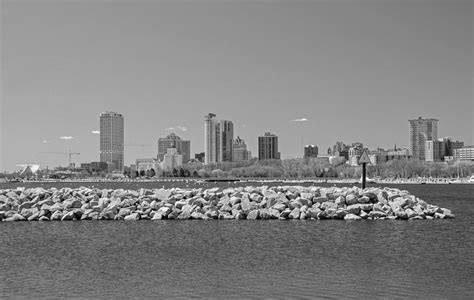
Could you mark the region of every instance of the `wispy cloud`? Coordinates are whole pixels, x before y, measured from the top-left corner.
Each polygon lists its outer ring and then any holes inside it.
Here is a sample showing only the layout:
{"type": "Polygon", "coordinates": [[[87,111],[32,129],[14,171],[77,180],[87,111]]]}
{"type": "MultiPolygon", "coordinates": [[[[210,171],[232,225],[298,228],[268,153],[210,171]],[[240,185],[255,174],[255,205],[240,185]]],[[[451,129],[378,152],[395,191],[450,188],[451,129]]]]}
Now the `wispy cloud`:
{"type": "Polygon", "coordinates": [[[92,134],[100,134],[100,131],[96,130],[91,131],[92,134]]]}
{"type": "Polygon", "coordinates": [[[305,122],[310,121],[306,118],[301,118],[297,119],[291,120],[291,122],[305,122]]]}
{"type": "Polygon", "coordinates": [[[178,125],[179,126],[173,127],[169,127],[164,130],[170,130],[170,131],[172,130],[186,132],[188,130],[187,127],[178,125]]]}
{"type": "Polygon", "coordinates": [[[74,138],[71,136],[62,136],[58,138],[61,138],[59,139],[66,140],[70,140],[74,138]]]}

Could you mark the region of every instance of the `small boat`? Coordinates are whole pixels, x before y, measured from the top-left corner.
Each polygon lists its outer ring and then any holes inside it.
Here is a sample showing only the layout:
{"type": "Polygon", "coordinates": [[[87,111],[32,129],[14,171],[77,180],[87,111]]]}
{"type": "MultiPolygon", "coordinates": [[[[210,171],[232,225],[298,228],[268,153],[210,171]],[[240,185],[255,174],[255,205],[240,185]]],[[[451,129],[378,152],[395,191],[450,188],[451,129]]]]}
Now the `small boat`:
{"type": "Polygon", "coordinates": [[[474,175],[473,175],[469,178],[468,183],[474,183],[474,175]]]}

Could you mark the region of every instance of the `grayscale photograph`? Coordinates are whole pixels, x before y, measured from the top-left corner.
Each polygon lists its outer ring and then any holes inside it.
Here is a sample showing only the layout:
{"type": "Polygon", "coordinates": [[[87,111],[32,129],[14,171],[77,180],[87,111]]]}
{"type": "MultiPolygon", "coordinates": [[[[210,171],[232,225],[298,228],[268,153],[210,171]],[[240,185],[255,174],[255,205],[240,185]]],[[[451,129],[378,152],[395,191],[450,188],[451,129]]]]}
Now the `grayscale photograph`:
{"type": "Polygon", "coordinates": [[[0,299],[386,299],[474,299],[474,0],[0,0],[0,299]]]}

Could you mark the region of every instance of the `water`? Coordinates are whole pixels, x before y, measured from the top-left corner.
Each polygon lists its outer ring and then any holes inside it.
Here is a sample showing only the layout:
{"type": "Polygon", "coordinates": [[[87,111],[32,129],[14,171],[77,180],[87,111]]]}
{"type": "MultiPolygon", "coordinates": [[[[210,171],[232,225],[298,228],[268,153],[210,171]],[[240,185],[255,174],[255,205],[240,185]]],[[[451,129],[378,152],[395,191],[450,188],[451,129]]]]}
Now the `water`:
{"type": "Polygon", "coordinates": [[[269,220],[265,221],[154,221],[125,222],[121,221],[35,222],[0,223],[0,297],[60,298],[69,297],[93,297],[240,298],[312,298],[316,297],[345,298],[389,297],[446,298],[474,298],[474,220],[474,185],[407,185],[396,187],[408,190],[430,203],[451,209],[457,218],[448,220],[402,221],[342,221],[338,220],[306,221],[269,220]]]}

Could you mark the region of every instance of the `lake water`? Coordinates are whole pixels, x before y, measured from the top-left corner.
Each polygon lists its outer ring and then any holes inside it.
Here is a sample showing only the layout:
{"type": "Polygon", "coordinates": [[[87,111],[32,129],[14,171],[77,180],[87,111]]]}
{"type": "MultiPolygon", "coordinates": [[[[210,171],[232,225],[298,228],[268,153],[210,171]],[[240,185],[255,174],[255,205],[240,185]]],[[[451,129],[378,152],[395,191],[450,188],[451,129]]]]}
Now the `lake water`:
{"type": "Polygon", "coordinates": [[[111,221],[41,222],[0,222],[0,297],[58,298],[71,297],[108,297],[219,298],[302,298],[326,297],[333,298],[413,298],[474,298],[474,185],[396,185],[395,187],[407,190],[430,203],[451,209],[457,218],[448,220],[398,221],[383,220],[375,221],[308,220],[302,221],[275,220],[255,221],[242,220],[222,221],[143,221],[133,222],[111,221]]]}

